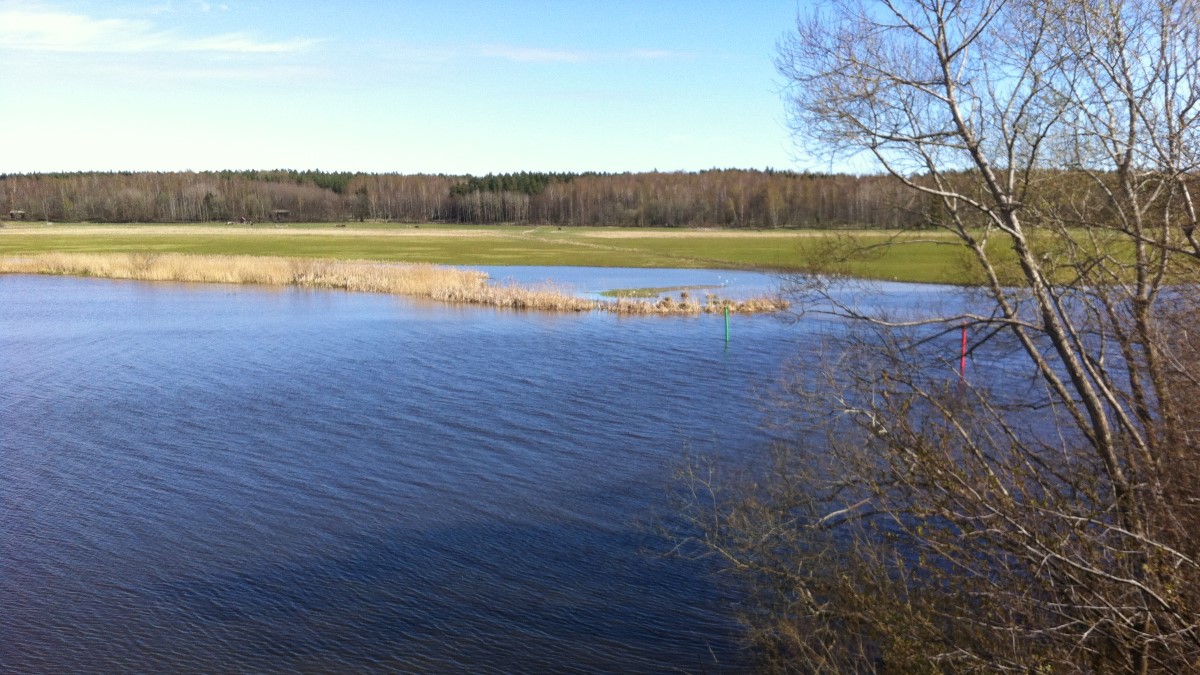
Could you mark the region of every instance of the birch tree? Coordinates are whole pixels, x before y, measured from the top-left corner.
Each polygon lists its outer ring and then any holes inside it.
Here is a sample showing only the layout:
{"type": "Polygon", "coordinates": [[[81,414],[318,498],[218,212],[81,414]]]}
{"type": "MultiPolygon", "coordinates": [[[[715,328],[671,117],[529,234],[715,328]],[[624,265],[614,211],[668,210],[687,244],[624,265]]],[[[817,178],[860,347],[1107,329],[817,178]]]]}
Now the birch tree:
{"type": "Polygon", "coordinates": [[[932,224],[950,235],[937,240],[962,248],[986,281],[966,308],[899,315],[860,309],[833,280],[805,280],[810,311],[834,313],[850,327],[826,356],[837,363],[823,377],[797,376],[790,383],[787,411],[799,432],[773,449],[771,470],[742,481],[691,468],[685,498],[695,538],[744,583],[746,621],[766,666],[783,671],[1194,672],[1200,665],[1200,482],[1196,413],[1200,397],[1197,293],[1200,247],[1195,229],[1200,102],[1200,18],[1197,1],[1045,0],[836,0],[816,4],[779,45],[777,67],[787,79],[792,128],[806,153],[864,158],[937,205],[932,224]],[[956,363],[930,347],[954,339],[966,325],[980,360],[991,370],[963,381],[956,363]]]}

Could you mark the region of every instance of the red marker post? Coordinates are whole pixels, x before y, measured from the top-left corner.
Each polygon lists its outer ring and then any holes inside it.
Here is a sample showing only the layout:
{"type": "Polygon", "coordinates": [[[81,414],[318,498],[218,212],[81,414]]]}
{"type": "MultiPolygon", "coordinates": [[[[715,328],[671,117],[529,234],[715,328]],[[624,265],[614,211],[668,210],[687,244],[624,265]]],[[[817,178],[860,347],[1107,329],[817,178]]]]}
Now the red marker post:
{"type": "Polygon", "coordinates": [[[968,347],[968,337],[967,322],[964,320],[962,324],[961,333],[961,345],[960,368],[960,378],[965,379],[965,370],[968,347]]]}

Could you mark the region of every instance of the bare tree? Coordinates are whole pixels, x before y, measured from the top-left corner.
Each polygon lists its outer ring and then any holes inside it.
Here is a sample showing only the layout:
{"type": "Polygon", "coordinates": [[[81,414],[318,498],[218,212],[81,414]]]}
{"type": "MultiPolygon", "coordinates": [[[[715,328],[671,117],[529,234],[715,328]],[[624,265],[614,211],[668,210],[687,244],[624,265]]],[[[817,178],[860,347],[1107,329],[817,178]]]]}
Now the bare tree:
{"type": "Polygon", "coordinates": [[[696,537],[747,585],[746,620],[768,666],[784,670],[1192,672],[1200,666],[1200,460],[1196,424],[1199,385],[1196,288],[1200,249],[1195,231],[1200,102],[1200,14],[1197,2],[1156,0],[833,0],[802,16],[779,49],[778,68],[787,78],[794,130],[809,153],[860,153],[937,205],[933,224],[951,233],[987,281],[969,306],[942,313],[888,314],[858,307],[836,285],[809,280],[810,310],[834,313],[849,326],[829,355],[841,364],[823,377],[797,376],[792,382],[790,410],[801,434],[773,449],[771,470],[743,481],[690,469],[687,502],[696,537]],[[952,364],[929,349],[967,324],[976,337],[977,363],[988,363],[988,376],[959,381],[952,364]]]}

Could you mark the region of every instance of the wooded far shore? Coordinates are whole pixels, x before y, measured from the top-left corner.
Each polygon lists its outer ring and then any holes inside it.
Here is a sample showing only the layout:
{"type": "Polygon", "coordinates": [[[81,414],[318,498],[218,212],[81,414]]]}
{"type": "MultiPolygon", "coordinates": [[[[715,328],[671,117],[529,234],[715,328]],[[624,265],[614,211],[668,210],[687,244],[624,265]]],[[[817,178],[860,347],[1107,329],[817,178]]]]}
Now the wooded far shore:
{"type": "Polygon", "coordinates": [[[0,175],[0,219],[106,223],[291,222],[381,221],[385,222],[483,224],[507,223],[569,226],[785,228],[913,228],[929,221],[932,207],[892,177],[803,173],[769,170],[716,169],[698,172],[598,173],[520,173],[483,176],[413,175],[285,170],[180,172],[92,172],[0,175]]]}

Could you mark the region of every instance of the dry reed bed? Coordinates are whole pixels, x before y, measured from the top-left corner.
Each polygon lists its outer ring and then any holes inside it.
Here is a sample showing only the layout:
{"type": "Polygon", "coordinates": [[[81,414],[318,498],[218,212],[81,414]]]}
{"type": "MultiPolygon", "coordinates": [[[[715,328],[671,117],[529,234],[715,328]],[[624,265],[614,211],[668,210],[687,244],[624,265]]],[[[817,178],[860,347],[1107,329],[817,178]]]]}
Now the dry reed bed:
{"type": "Polygon", "coordinates": [[[400,264],[275,257],[129,253],[50,253],[18,258],[0,259],[0,273],[66,275],[135,280],[280,285],[394,294],[460,304],[562,312],[605,311],[623,314],[673,315],[723,312],[727,308],[734,313],[759,313],[786,310],[787,302],[772,298],[759,298],[743,301],[728,301],[709,295],[703,303],[692,299],[630,300],[607,301],[582,299],[550,286],[525,287],[514,284],[490,285],[487,273],[426,264],[400,264]]]}

